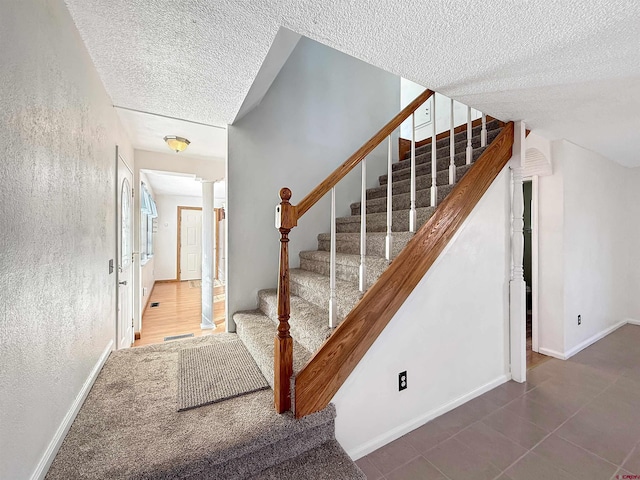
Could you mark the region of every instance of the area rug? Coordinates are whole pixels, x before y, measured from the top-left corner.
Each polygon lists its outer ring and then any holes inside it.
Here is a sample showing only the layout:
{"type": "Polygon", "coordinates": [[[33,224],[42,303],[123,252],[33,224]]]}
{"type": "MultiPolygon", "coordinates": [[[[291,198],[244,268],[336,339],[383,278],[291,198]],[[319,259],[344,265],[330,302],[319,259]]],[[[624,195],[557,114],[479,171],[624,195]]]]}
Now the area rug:
{"type": "Polygon", "coordinates": [[[240,340],[220,343],[180,350],[179,354],[178,377],[178,412],[240,396],[249,393],[268,388],[269,386],[252,357],[240,340]]]}
{"type": "Polygon", "coordinates": [[[190,280],[189,283],[189,287],[192,288],[201,288],[201,280],[190,280]]]}

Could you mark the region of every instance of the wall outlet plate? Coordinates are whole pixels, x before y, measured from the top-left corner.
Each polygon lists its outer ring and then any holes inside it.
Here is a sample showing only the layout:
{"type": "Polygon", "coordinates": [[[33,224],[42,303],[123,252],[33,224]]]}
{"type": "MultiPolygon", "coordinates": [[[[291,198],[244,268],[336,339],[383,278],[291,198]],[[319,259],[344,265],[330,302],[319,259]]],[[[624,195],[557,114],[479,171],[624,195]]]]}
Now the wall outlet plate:
{"type": "Polygon", "coordinates": [[[581,315],[578,315],[578,325],[581,325],[582,320],[581,319],[581,315]]]}
{"type": "Polygon", "coordinates": [[[399,391],[405,390],[407,387],[407,371],[402,371],[404,372],[399,373],[398,380],[398,385],[399,391]]]}

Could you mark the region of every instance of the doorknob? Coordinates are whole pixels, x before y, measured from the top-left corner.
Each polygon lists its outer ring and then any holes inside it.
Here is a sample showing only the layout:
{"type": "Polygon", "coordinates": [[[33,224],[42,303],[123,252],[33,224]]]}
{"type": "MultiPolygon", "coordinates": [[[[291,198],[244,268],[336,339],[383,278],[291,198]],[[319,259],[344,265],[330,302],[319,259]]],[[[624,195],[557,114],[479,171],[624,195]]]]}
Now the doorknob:
{"type": "Polygon", "coordinates": [[[126,280],[124,281],[119,282],[120,285],[125,285],[125,286],[127,285],[127,281],[126,280]]]}

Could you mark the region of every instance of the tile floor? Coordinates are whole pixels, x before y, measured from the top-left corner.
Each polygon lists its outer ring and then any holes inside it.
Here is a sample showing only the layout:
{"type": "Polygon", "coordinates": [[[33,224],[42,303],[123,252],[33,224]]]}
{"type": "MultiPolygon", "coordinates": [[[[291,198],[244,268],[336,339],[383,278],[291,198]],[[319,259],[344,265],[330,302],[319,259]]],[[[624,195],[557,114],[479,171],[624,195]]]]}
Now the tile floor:
{"type": "Polygon", "coordinates": [[[599,480],[640,478],[640,326],[626,325],[566,361],[552,359],[528,371],[528,381],[524,384],[509,382],[441,416],[357,461],[369,480],[482,480],[486,479],[513,480],[599,480]]]}

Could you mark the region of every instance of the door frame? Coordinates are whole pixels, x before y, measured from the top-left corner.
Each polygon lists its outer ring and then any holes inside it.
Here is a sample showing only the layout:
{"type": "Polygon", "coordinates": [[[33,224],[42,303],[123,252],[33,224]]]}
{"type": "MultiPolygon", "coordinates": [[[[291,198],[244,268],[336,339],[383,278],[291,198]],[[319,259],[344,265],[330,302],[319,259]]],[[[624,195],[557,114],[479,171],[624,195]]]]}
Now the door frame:
{"type": "Polygon", "coordinates": [[[525,181],[531,181],[532,186],[531,199],[531,226],[532,230],[531,239],[531,255],[532,259],[531,266],[531,279],[532,325],[532,352],[539,352],[539,255],[539,226],[538,222],[539,202],[539,179],[538,175],[531,175],[522,179],[525,181]]]}
{"type": "Polygon", "coordinates": [[[202,211],[202,207],[184,206],[178,206],[177,209],[177,258],[176,279],[179,283],[181,280],[181,274],[180,276],[181,268],[181,261],[180,257],[181,249],[181,215],[183,210],[198,210],[202,211]]]}
{"type": "MultiPolygon", "coordinates": [[[[113,266],[115,273],[115,337],[113,349],[115,350],[119,348],[120,323],[119,312],[120,290],[119,286],[120,278],[119,264],[121,252],[119,239],[121,226],[120,221],[121,213],[118,208],[121,191],[121,186],[119,181],[120,163],[121,160],[131,175],[130,187],[132,191],[131,208],[131,218],[132,252],[135,250],[133,247],[135,239],[135,233],[134,228],[135,220],[135,206],[134,201],[135,197],[134,182],[134,173],[131,167],[122,154],[120,147],[116,144],[115,153],[115,238],[115,253],[113,266]]],[[[135,277],[134,273],[135,263],[135,255],[132,255],[131,264],[131,300],[130,305],[131,309],[132,321],[134,321],[135,315],[135,277]]],[[[135,338],[134,329],[132,326],[131,338],[132,344],[135,338]]]]}

